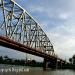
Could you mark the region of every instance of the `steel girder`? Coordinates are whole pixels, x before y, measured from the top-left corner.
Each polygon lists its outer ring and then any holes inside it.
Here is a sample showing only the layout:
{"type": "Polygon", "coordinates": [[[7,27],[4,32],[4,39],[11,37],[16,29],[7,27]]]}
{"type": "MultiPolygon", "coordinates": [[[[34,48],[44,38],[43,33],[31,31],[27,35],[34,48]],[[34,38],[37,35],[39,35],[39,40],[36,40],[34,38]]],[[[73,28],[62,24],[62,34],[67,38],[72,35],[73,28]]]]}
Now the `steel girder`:
{"type": "Polygon", "coordinates": [[[39,50],[39,51],[49,53],[50,55],[54,55],[54,51],[53,46],[51,43],[49,39],[45,33],[41,28],[39,23],[37,23],[34,19],[28,12],[15,2],[12,0],[0,0],[0,18],[1,16],[0,23],[0,35],[3,36],[7,37],[13,40],[25,45],[39,50]]]}

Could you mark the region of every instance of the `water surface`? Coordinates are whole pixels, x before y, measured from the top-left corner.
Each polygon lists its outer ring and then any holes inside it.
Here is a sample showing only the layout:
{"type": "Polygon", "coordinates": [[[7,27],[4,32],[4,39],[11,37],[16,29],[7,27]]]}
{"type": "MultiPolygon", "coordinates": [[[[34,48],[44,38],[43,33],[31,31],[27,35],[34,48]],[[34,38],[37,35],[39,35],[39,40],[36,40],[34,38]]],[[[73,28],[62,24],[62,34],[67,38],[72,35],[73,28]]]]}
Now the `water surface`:
{"type": "Polygon", "coordinates": [[[18,72],[19,71],[11,72],[9,71],[9,72],[0,72],[0,75],[75,75],[75,70],[68,70],[67,68],[66,70],[50,70],[50,69],[46,70],[46,71],[43,71],[43,69],[42,68],[38,68],[38,67],[26,67],[26,66],[12,66],[12,65],[0,65],[0,71],[1,69],[11,69],[13,67],[14,69],[21,69],[25,71],[18,72]],[[24,70],[25,69],[25,70],[24,70]]]}

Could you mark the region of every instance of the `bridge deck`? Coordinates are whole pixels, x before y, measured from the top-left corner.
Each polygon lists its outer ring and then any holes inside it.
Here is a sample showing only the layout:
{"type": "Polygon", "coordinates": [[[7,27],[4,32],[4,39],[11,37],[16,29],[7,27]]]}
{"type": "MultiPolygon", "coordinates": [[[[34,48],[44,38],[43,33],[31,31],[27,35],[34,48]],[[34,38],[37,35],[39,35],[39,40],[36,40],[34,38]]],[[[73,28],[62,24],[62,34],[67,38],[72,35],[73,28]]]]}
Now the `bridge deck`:
{"type": "Polygon", "coordinates": [[[40,51],[36,49],[32,48],[29,47],[21,44],[10,39],[2,36],[0,36],[0,45],[8,48],[15,49],[15,50],[27,53],[31,54],[45,58],[49,60],[53,60],[57,59],[62,61],[65,62],[65,61],[61,59],[54,56],[48,54],[40,51]]]}

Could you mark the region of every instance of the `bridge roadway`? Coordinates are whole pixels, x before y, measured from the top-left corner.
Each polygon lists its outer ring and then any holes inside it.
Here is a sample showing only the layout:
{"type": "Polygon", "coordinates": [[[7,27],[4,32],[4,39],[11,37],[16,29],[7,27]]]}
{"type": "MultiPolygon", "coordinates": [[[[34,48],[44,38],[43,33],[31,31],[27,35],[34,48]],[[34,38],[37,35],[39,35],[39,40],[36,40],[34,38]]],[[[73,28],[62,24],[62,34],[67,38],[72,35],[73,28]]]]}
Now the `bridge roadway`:
{"type": "Polygon", "coordinates": [[[46,59],[46,60],[51,61],[59,60],[63,62],[63,63],[66,62],[66,61],[59,58],[55,56],[50,55],[46,53],[40,51],[40,50],[32,48],[29,47],[14,41],[6,37],[0,36],[0,46],[2,46],[16,50],[21,52],[28,53],[34,55],[39,56],[46,59]]]}

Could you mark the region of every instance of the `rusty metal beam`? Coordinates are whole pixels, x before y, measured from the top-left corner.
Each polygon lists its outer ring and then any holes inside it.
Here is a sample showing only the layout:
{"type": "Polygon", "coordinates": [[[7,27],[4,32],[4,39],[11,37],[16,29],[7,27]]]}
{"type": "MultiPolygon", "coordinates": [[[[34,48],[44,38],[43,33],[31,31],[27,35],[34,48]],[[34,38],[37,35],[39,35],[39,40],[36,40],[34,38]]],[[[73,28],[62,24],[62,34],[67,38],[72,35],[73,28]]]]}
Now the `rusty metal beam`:
{"type": "Polygon", "coordinates": [[[32,48],[29,47],[22,44],[16,42],[8,38],[0,36],[0,46],[6,47],[9,48],[14,49],[18,51],[31,54],[42,57],[43,58],[47,58],[45,59],[52,60],[57,59],[57,57],[53,56],[50,55],[42,52],[36,49],[32,48]]]}

